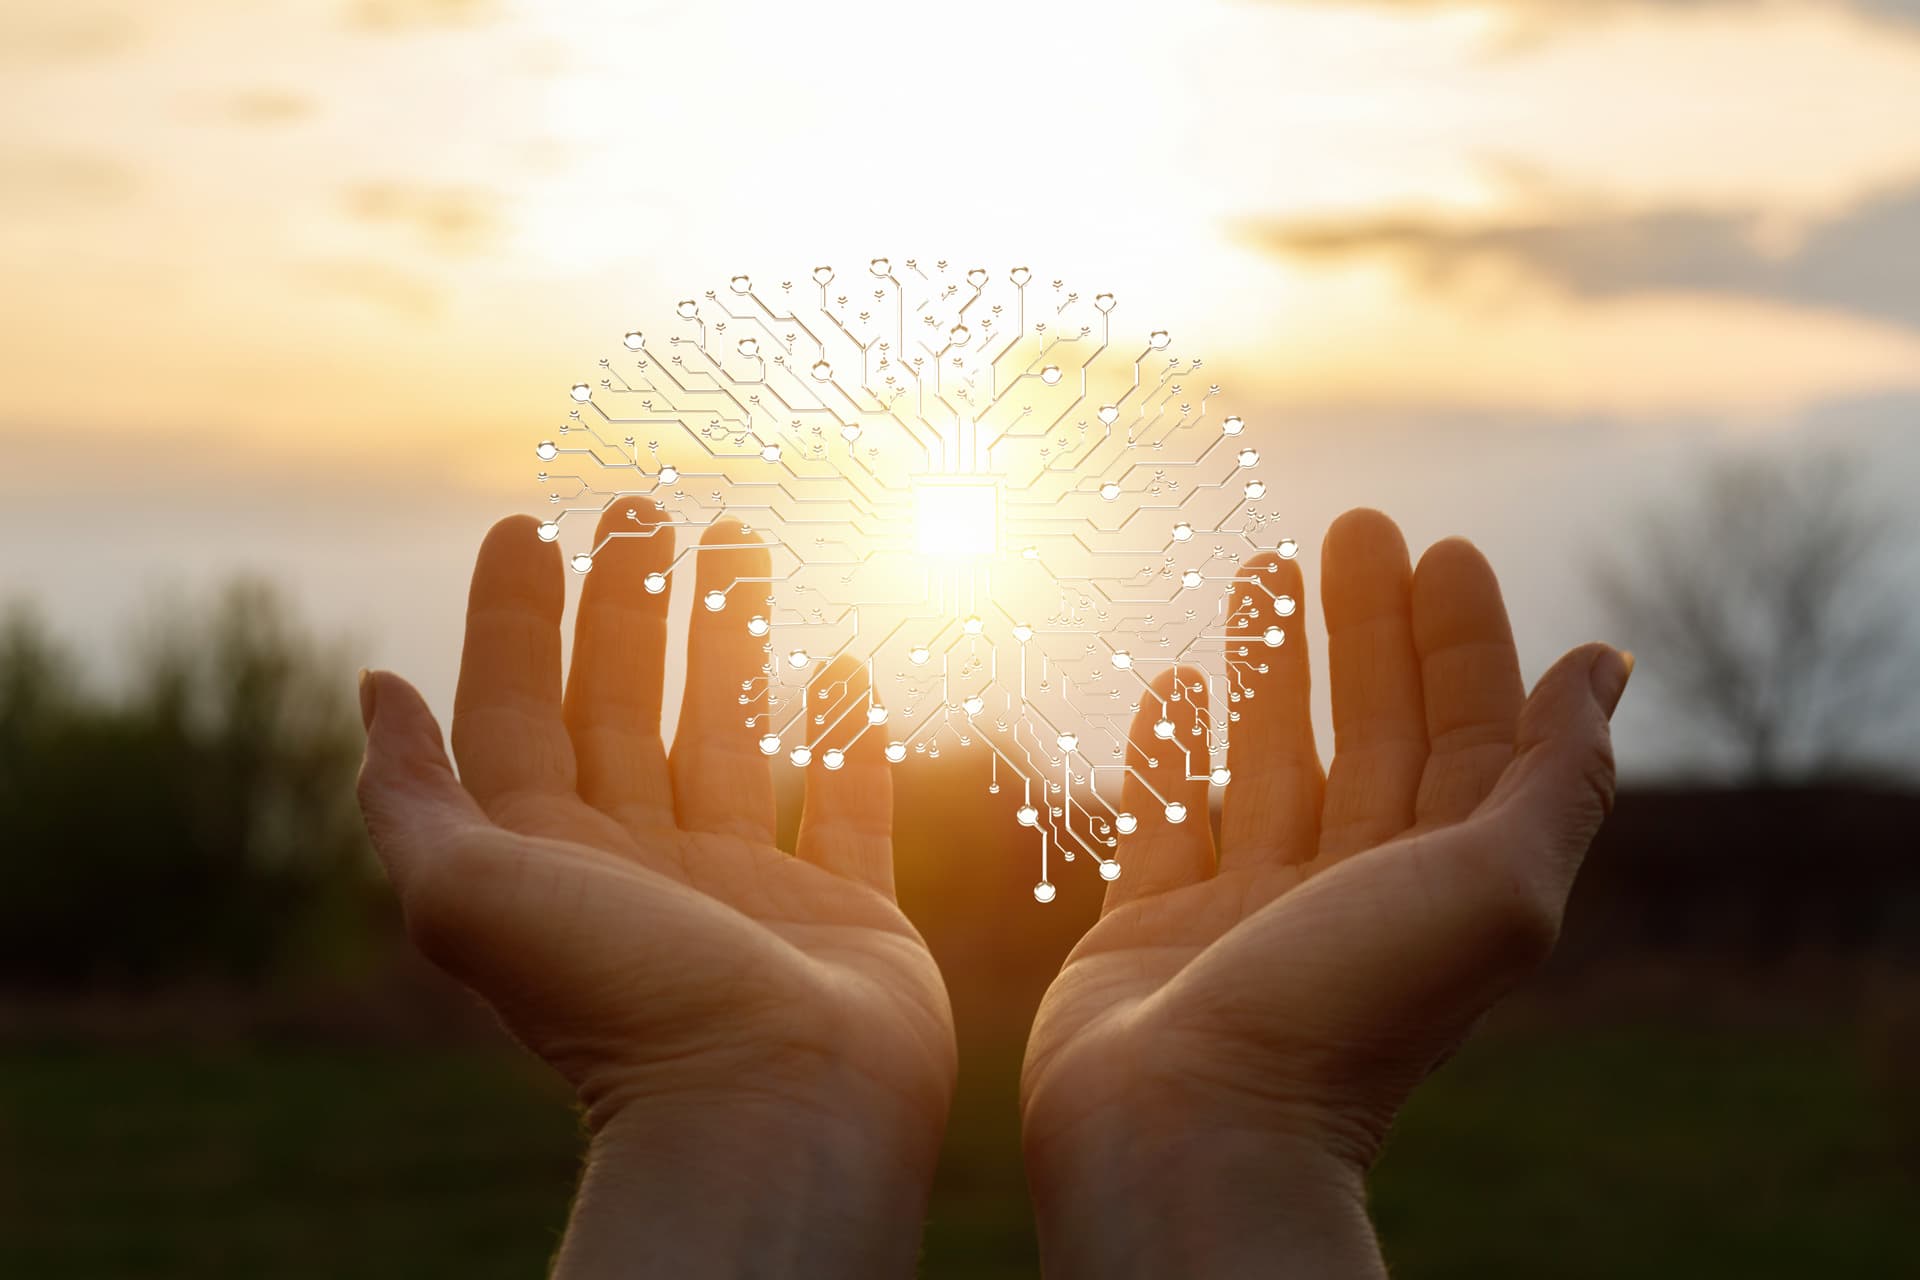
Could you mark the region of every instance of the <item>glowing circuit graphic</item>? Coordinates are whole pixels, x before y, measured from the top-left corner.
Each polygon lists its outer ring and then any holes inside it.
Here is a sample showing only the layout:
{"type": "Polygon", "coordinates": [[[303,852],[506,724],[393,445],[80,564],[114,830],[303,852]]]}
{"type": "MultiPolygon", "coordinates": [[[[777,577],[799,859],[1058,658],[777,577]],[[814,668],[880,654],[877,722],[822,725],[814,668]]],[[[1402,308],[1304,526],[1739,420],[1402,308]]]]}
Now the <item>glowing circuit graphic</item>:
{"type": "MultiPolygon", "coordinates": [[[[588,379],[572,386],[566,414],[536,447],[550,508],[542,538],[589,537],[601,513],[639,495],[661,504],[677,534],[674,568],[688,567],[704,529],[722,518],[742,521],[771,546],[771,581],[741,581],[695,605],[723,609],[734,591],[757,602],[746,627],[766,642],[767,666],[742,693],[742,733],[796,766],[841,767],[845,744],[823,747],[828,731],[851,719],[859,736],[880,735],[889,761],[967,747],[991,753],[991,793],[1008,795],[1009,819],[1040,834],[1039,902],[1055,897],[1054,861],[1086,860],[1108,881],[1121,874],[1127,838],[1150,823],[1188,821],[1184,806],[1158,796],[1156,813],[1119,811],[1128,726],[1156,674],[1182,665],[1205,673],[1209,711],[1181,735],[1162,706],[1156,750],[1178,753],[1190,777],[1226,786],[1225,749],[1253,668],[1285,640],[1295,601],[1235,576],[1257,550],[1296,551],[1279,526],[1246,424],[1165,330],[1116,326],[1117,299],[1018,267],[997,272],[940,261],[876,259],[844,273],[828,266],[762,287],[745,275],[676,305],[664,329],[631,330],[588,379]],[[868,678],[821,692],[814,682],[832,661],[853,658],[868,678]]],[[[585,574],[605,544],[571,547],[568,564],[585,574]]],[[[648,578],[647,590],[670,590],[671,571],[648,578]]],[[[637,516],[628,537],[653,536],[637,516]]]]}

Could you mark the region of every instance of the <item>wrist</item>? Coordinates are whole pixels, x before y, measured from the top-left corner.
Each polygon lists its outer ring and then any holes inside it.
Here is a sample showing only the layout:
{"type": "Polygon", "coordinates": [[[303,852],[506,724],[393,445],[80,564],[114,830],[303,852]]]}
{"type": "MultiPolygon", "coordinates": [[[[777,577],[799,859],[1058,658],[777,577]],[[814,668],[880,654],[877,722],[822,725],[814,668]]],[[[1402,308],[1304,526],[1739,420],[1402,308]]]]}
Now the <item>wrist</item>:
{"type": "Polygon", "coordinates": [[[649,1099],[595,1119],[586,1164],[555,1274],[567,1280],[605,1276],[911,1276],[917,1260],[926,1200],[938,1151],[940,1126],[903,1126],[897,1117],[802,1103],[783,1094],[746,1092],[718,1099],[649,1099]]]}
{"type": "Polygon", "coordinates": [[[1045,1274],[1053,1280],[1100,1277],[1297,1275],[1323,1277],[1384,1277],[1386,1272],[1366,1209],[1364,1170],[1316,1143],[1244,1127],[1173,1127],[1144,1123],[1111,1128],[1102,1136],[1081,1131],[1063,1142],[1029,1141],[1027,1158],[1045,1274]]]}

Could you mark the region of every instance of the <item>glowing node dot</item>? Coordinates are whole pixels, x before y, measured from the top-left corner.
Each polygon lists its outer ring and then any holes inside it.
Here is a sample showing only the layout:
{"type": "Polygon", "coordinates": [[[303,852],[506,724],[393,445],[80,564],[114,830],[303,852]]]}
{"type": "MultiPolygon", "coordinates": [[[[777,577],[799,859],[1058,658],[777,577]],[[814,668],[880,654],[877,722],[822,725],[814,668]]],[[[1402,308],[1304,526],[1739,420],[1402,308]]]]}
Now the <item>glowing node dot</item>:
{"type": "Polygon", "coordinates": [[[1239,436],[1244,429],[1244,420],[1237,416],[1230,416],[1223,421],[1222,430],[1225,435],[1232,436],[1239,436]]]}
{"type": "Polygon", "coordinates": [[[543,460],[553,460],[557,455],[559,446],[552,440],[542,440],[536,447],[536,455],[543,460]]]}
{"type": "Polygon", "coordinates": [[[680,477],[676,467],[669,465],[663,465],[658,475],[658,483],[670,485],[676,483],[680,477]]]}
{"type": "Polygon", "coordinates": [[[1102,498],[1108,501],[1116,500],[1122,492],[1121,486],[1117,483],[1109,481],[1101,486],[1100,493],[1102,498]]]}
{"type": "Polygon", "coordinates": [[[978,616],[970,616],[963,622],[963,630],[970,635],[980,635],[983,630],[983,622],[978,616]]]}
{"type": "Polygon", "coordinates": [[[890,715],[887,707],[878,704],[868,707],[866,715],[868,723],[872,725],[877,725],[885,723],[890,715]]]}
{"type": "Polygon", "coordinates": [[[1175,734],[1175,726],[1170,720],[1163,717],[1155,723],[1153,729],[1156,736],[1163,740],[1171,740],[1175,734]]]}
{"type": "Polygon", "coordinates": [[[656,571],[648,573],[643,580],[644,589],[651,594],[658,594],[665,590],[668,581],[664,574],[656,571]]]}
{"type": "Polygon", "coordinates": [[[1036,901],[1043,904],[1051,902],[1054,898],[1056,893],[1055,887],[1051,882],[1041,881],[1035,885],[1033,892],[1036,901]]]}
{"type": "Polygon", "coordinates": [[[810,659],[805,650],[797,649],[790,652],[788,659],[790,666],[797,669],[806,666],[810,659]]]}
{"type": "Polygon", "coordinates": [[[1277,553],[1282,559],[1292,559],[1298,554],[1298,542],[1292,538],[1285,538],[1278,544],[1277,553]]]}
{"type": "Polygon", "coordinates": [[[1171,532],[1173,540],[1179,542],[1188,542],[1194,537],[1194,531],[1190,523],[1184,521],[1175,524],[1171,532]]]}
{"type": "Polygon", "coordinates": [[[984,708],[984,700],[977,695],[966,697],[963,703],[964,710],[970,716],[978,715],[984,708]]]}
{"type": "Polygon", "coordinates": [[[1284,594],[1277,597],[1275,601],[1275,612],[1282,617],[1288,617],[1293,615],[1297,608],[1297,603],[1293,597],[1284,594]]]}
{"type": "Polygon", "coordinates": [[[746,338],[739,341],[737,345],[737,350],[742,357],[751,358],[757,357],[758,347],[757,339],[746,338]]]}
{"type": "Polygon", "coordinates": [[[579,383],[572,386],[570,390],[571,397],[578,402],[587,402],[591,396],[591,389],[586,383],[579,383]]]}
{"type": "Polygon", "coordinates": [[[907,752],[904,744],[899,742],[893,742],[886,747],[885,752],[886,758],[891,762],[898,763],[904,760],[907,752]]]}
{"type": "Polygon", "coordinates": [[[836,747],[824,753],[822,763],[827,770],[838,770],[843,767],[845,760],[844,752],[836,747]]]}
{"type": "Polygon", "coordinates": [[[1023,644],[1032,639],[1034,633],[1032,628],[1025,624],[1016,624],[1012,633],[1015,639],[1023,644]]]}
{"type": "Polygon", "coordinates": [[[571,565],[575,572],[579,574],[586,574],[593,568],[593,558],[590,554],[580,553],[572,556],[571,565]]]}
{"type": "Polygon", "coordinates": [[[704,605],[708,610],[718,612],[725,608],[727,601],[725,593],[718,590],[708,592],[704,598],[704,605]]]}
{"type": "Polygon", "coordinates": [[[1224,767],[1214,768],[1210,776],[1212,786],[1225,787],[1231,780],[1231,771],[1224,767]]]}
{"type": "Polygon", "coordinates": [[[1167,805],[1164,812],[1166,820],[1172,824],[1178,824],[1184,821],[1187,815],[1186,807],[1177,801],[1167,805]]]}
{"type": "Polygon", "coordinates": [[[1256,500],[1264,496],[1266,492],[1266,486],[1264,482],[1258,481],[1251,481],[1246,484],[1243,491],[1246,498],[1250,500],[1256,500]]]}
{"type": "Polygon", "coordinates": [[[640,350],[644,345],[644,334],[640,331],[636,330],[627,332],[623,338],[624,345],[631,350],[640,350]]]}
{"type": "Polygon", "coordinates": [[[923,646],[916,646],[908,653],[909,661],[916,665],[925,665],[930,659],[930,650],[923,646]]]}
{"type": "Polygon", "coordinates": [[[849,423],[841,429],[841,436],[850,443],[858,440],[862,434],[862,427],[856,423],[849,423]]]}
{"type": "Polygon", "coordinates": [[[1112,664],[1116,669],[1125,670],[1131,668],[1133,661],[1129,652],[1124,650],[1114,651],[1111,657],[1112,664]]]}
{"type": "Polygon", "coordinates": [[[828,381],[832,376],[832,367],[827,361],[818,361],[811,368],[812,377],[820,381],[828,381]]]}
{"type": "Polygon", "coordinates": [[[1182,576],[1183,586],[1189,589],[1199,588],[1203,582],[1203,575],[1197,570],[1188,570],[1182,576]]]}
{"type": "Polygon", "coordinates": [[[1109,404],[1101,407],[1097,414],[1103,424],[1110,425],[1118,419],[1119,411],[1116,405],[1109,404]]]}
{"type": "Polygon", "coordinates": [[[1243,467],[1251,467],[1258,464],[1260,456],[1257,450],[1252,448],[1248,448],[1240,451],[1238,455],[1238,464],[1243,467]]]}
{"type": "Polygon", "coordinates": [[[539,524],[537,530],[537,535],[542,541],[551,542],[557,538],[559,531],[557,523],[550,521],[539,524]]]}
{"type": "Polygon", "coordinates": [[[768,444],[762,448],[761,453],[763,460],[771,463],[780,461],[782,454],[781,447],[777,444],[768,444]]]}
{"type": "Polygon", "coordinates": [[[811,750],[804,745],[795,747],[789,754],[789,758],[795,766],[805,766],[811,762],[812,756],[811,750]]]}
{"type": "Polygon", "coordinates": [[[781,746],[780,738],[776,735],[769,734],[761,738],[758,745],[763,754],[770,756],[778,753],[781,746]]]}
{"type": "Polygon", "coordinates": [[[1070,733],[1062,733],[1056,738],[1057,745],[1062,751],[1071,752],[1078,747],[1079,741],[1078,736],[1070,733]]]}
{"type": "Polygon", "coordinates": [[[1279,626],[1270,626],[1264,631],[1263,640],[1268,647],[1280,647],[1285,641],[1285,632],[1279,626]]]}
{"type": "Polygon", "coordinates": [[[1100,863],[1098,873],[1103,880],[1111,882],[1117,879],[1121,872],[1120,864],[1116,861],[1109,859],[1100,863]]]}
{"type": "Polygon", "coordinates": [[[1043,382],[1050,386],[1058,384],[1061,378],[1061,370],[1056,366],[1049,365],[1042,369],[1040,376],[1043,382]]]}
{"type": "Polygon", "coordinates": [[[1038,813],[1037,808],[1029,804],[1020,806],[1016,812],[1016,819],[1022,826],[1034,826],[1037,821],[1038,813]]]}
{"type": "Polygon", "coordinates": [[[756,615],[748,620],[747,629],[751,635],[758,637],[765,637],[770,632],[770,625],[767,619],[763,616],[756,615]]]}
{"type": "Polygon", "coordinates": [[[1135,815],[1123,812],[1117,815],[1114,824],[1116,830],[1123,834],[1131,834],[1137,830],[1138,821],[1135,815]]]}
{"type": "Polygon", "coordinates": [[[1163,349],[1169,344],[1170,336],[1166,330],[1155,330],[1149,336],[1149,345],[1155,349],[1163,349]]]}

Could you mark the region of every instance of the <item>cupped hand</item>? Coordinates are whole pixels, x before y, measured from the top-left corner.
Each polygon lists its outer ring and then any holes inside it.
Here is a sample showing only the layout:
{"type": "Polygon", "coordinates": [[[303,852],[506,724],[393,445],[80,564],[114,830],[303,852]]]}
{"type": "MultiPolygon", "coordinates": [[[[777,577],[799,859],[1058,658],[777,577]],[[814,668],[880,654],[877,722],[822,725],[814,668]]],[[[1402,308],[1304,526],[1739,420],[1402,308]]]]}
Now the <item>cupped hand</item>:
{"type": "Polygon", "coordinates": [[[945,988],[924,943],[893,901],[890,773],[864,717],[870,698],[857,665],[833,666],[797,701],[768,709],[764,645],[747,623],[766,608],[769,552],[731,521],[708,529],[693,573],[675,569],[674,530],[651,503],[620,501],[604,515],[579,606],[569,680],[561,686],[562,560],[528,517],[503,520],[485,538],[474,573],[452,733],[457,779],[430,711],[410,684],[383,672],[362,679],[368,743],[359,794],[375,844],[400,896],[409,933],[428,956],[490,1003],[510,1032],[569,1079],[584,1104],[592,1142],[588,1171],[561,1263],[570,1274],[707,1274],[744,1246],[764,1262],[792,1254],[786,1273],[908,1273],[955,1073],[953,1029],[945,988]],[[777,849],[770,765],[755,740],[789,720],[815,751],[795,857],[777,849]],[[685,696],[670,758],[659,733],[670,591],[695,575],[685,696]]]}
{"type": "Polygon", "coordinates": [[[1022,1082],[1024,1141],[1049,1275],[1375,1274],[1380,1264],[1364,1214],[1364,1178],[1400,1105],[1491,1004],[1549,953],[1576,870],[1614,795],[1608,720],[1630,674],[1630,659],[1600,644],[1569,652],[1526,694],[1499,586],[1484,557],[1461,539],[1436,543],[1413,570],[1398,528],[1365,509],[1344,515],[1327,534],[1322,566],[1336,745],[1325,775],[1312,739],[1301,571],[1273,556],[1248,565],[1236,587],[1234,688],[1238,691],[1218,856],[1205,817],[1207,756],[1189,746],[1197,716],[1217,715],[1195,673],[1170,673],[1143,699],[1133,730],[1125,808],[1140,818],[1098,922],[1076,947],[1044,999],[1031,1034],[1022,1082]],[[1280,648],[1261,643],[1282,596],[1296,603],[1280,648]],[[1174,824],[1162,815],[1172,802],[1193,816],[1174,824]],[[1176,727],[1169,741],[1153,733],[1163,717],[1176,727]]]}

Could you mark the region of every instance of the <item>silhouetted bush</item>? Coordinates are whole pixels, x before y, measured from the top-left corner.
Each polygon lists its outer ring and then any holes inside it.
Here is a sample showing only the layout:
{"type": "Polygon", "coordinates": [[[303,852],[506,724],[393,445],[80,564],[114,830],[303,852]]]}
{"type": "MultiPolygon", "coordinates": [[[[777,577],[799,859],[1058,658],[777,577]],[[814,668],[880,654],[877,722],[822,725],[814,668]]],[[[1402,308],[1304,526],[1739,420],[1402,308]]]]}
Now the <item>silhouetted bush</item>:
{"type": "Polygon", "coordinates": [[[132,680],[112,696],[83,682],[54,639],[29,613],[15,609],[0,632],[0,981],[11,987],[146,986],[193,977],[252,981],[338,960],[368,929],[363,902],[371,865],[352,798],[360,735],[347,666],[338,653],[309,639],[270,586],[242,580],[211,601],[178,602],[157,615],[136,652],[132,680]]]}

